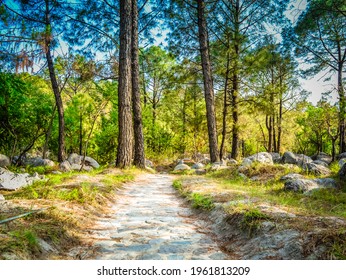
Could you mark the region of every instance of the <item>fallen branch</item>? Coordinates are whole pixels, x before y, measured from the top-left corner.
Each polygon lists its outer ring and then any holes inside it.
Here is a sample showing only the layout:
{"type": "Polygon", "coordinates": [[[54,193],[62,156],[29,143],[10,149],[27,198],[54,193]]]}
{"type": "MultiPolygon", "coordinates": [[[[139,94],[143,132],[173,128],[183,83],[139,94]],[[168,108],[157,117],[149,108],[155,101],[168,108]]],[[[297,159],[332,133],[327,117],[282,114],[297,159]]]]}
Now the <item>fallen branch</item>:
{"type": "Polygon", "coordinates": [[[44,208],[24,213],[20,215],[5,219],[6,220],[1,220],[0,223],[1,224],[7,223],[14,220],[27,216],[31,214],[32,214],[44,211],[45,210],[52,208],[53,207],[47,207],[49,208],[44,208]]]}

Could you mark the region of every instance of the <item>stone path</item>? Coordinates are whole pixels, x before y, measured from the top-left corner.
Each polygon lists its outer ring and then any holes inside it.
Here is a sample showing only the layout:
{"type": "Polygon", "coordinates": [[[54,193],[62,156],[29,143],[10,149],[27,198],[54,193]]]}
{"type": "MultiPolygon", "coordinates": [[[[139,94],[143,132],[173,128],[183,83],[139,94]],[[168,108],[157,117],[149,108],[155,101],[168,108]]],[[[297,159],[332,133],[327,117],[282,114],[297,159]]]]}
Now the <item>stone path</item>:
{"type": "Polygon", "coordinates": [[[113,209],[115,214],[110,218],[101,220],[98,229],[94,231],[94,238],[99,249],[96,259],[136,260],[174,260],[195,259],[200,260],[211,259],[219,260],[228,258],[211,238],[206,222],[197,219],[192,212],[177,195],[172,186],[172,178],[168,175],[146,174],[141,176],[134,183],[128,184],[119,192],[119,196],[113,209]]]}

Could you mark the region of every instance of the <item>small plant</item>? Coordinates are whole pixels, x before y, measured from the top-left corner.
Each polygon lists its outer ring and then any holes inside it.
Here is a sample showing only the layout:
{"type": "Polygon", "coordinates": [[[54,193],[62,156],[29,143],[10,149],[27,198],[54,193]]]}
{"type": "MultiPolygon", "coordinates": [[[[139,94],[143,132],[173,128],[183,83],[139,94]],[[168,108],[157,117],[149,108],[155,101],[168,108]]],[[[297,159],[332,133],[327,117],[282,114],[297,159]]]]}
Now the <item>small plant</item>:
{"type": "Polygon", "coordinates": [[[173,186],[176,190],[181,191],[182,191],[183,185],[182,187],[182,182],[179,180],[174,180],[173,182],[173,186]]]}
{"type": "Polygon", "coordinates": [[[257,232],[260,228],[263,220],[265,220],[269,219],[269,216],[259,210],[260,209],[253,208],[244,212],[243,217],[240,223],[241,227],[243,230],[247,230],[250,237],[257,232]]]}
{"type": "Polygon", "coordinates": [[[197,209],[201,209],[209,211],[213,209],[215,207],[214,203],[210,197],[197,193],[193,193],[189,195],[189,200],[192,201],[192,207],[197,209]]]}

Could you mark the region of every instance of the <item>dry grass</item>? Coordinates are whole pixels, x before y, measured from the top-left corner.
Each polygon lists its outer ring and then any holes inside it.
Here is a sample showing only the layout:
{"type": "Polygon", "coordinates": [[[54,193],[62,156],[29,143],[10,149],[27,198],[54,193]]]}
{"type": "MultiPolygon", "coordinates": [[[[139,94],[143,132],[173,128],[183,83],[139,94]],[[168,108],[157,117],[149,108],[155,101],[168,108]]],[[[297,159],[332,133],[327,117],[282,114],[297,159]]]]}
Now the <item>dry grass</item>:
{"type": "Polygon", "coordinates": [[[138,171],[132,169],[123,171],[115,169],[96,170],[92,173],[70,173],[58,175],[49,175],[47,181],[37,182],[31,186],[12,192],[2,192],[7,201],[0,203],[1,212],[0,220],[28,212],[33,209],[49,208],[49,209],[0,225],[0,259],[77,259],[84,258],[93,253],[88,240],[85,238],[96,219],[108,212],[109,206],[116,198],[116,190],[121,187],[123,183],[132,180],[138,171]],[[70,250],[77,247],[82,249],[75,251],[70,250]],[[48,248],[45,244],[49,244],[48,248]]]}

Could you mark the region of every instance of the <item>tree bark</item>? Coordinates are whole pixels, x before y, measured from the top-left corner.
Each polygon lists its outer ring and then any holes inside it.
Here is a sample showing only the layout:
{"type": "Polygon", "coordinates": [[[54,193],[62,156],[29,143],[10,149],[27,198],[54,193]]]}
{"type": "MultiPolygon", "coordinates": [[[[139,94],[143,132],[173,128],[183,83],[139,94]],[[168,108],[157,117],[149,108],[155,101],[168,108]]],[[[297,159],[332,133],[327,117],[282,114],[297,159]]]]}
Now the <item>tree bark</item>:
{"type": "Polygon", "coordinates": [[[134,130],[134,164],[139,168],[145,168],[144,138],[143,133],[142,115],[141,100],[140,96],[139,75],[139,67],[138,44],[138,13],[137,0],[132,0],[132,42],[131,40],[132,48],[132,70],[131,68],[132,74],[131,73],[132,81],[132,96],[133,108],[134,130]]]}
{"type": "Polygon", "coordinates": [[[339,104],[340,108],[339,109],[339,129],[340,133],[339,138],[340,136],[339,143],[339,153],[341,153],[346,152],[346,146],[345,131],[345,127],[346,107],[346,103],[344,91],[343,87],[343,83],[342,79],[343,79],[342,75],[343,67],[343,63],[339,61],[338,72],[338,86],[339,104]]]}
{"type": "Polygon", "coordinates": [[[228,51],[227,54],[227,58],[226,73],[224,89],[223,111],[222,128],[222,138],[220,148],[220,159],[224,158],[223,157],[224,147],[227,134],[227,124],[228,104],[228,90],[229,76],[230,56],[228,51]]]}
{"type": "Polygon", "coordinates": [[[218,147],[217,140],[217,132],[216,125],[214,93],[213,84],[212,73],[210,61],[209,48],[209,40],[208,36],[207,25],[205,15],[205,1],[201,0],[197,0],[198,27],[200,51],[201,57],[203,75],[205,96],[207,119],[208,132],[209,144],[210,156],[211,162],[219,161],[218,147]]]}
{"type": "MultiPolygon", "coordinates": [[[[239,134],[238,119],[239,121],[238,110],[238,84],[239,86],[238,80],[238,76],[236,72],[234,72],[233,76],[232,87],[232,100],[231,98],[232,114],[233,123],[232,130],[232,147],[231,156],[234,160],[238,158],[238,150],[239,134]]],[[[234,71],[238,71],[234,69],[233,71],[234,71]]]]}
{"type": "Polygon", "coordinates": [[[131,18],[132,2],[131,0],[120,0],[120,40],[119,63],[119,72],[118,95],[118,124],[119,130],[116,166],[120,168],[130,167],[132,161],[133,147],[133,126],[131,104],[131,97],[132,93],[131,86],[131,38],[132,22],[131,18]]]}
{"type": "Polygon", "coordinates": [[[54,65],[53,60],[51,54],[51,43],[52,39],[51,36],[50,13],[49,0],[45,0],[45,23],[46,27],[45,40],[45,52],[52,88],[55,98],[58,114],[59,127],[58,140],[58,161],[61,162],[65,160],[65,130],[64,111],[63,104],[55,73],[54,65]]]}
{"type": "Polygon", "coordinates": [[[240,41],[240,5],[239,0],[236,0],[234,14],[234,60],[233,74],[232,83],[232,99],[231,103],[232,107],[232,117],[233,121],[232,132],[232,147],[231,156],[234,160],[238,158],[239,128],[238,120],[239,122],[238,105],[239,78],[238,73],[239,69],[240,41]]]}

